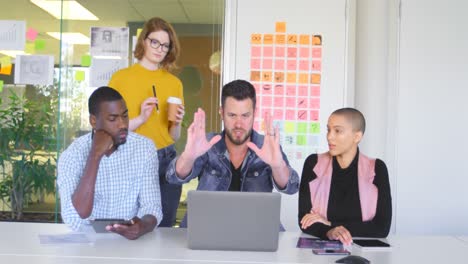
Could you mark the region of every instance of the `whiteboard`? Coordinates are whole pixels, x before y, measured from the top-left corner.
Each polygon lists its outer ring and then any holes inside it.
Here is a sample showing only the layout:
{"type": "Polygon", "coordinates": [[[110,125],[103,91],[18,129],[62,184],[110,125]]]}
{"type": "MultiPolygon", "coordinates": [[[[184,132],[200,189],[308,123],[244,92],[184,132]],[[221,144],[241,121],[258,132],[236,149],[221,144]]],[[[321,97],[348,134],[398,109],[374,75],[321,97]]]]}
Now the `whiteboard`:
{"type": "MultiPolygon", "coordinates": [[[[262,120],[266,111],[273,115],[276,124],[280,128],[281,144],[292,166],[301,176],[304,159],[312,153],[321,153],[328,150],[326,138],[326,125],[329,114],[338,108],[354,105],[354,52],[355,2],[348,0],[300,0],[282,1],[260,0],[253,1],[240,0],[227,2],[226,11],[223,61],[223,84],[235,79],[243,79],[251,81],[257,89],[257,108],[254,127],[262,132],[262,120]]],[[[297,194],[295,195],[282,195],[282,222],[287,230],[297,230],[297,194]]]]}

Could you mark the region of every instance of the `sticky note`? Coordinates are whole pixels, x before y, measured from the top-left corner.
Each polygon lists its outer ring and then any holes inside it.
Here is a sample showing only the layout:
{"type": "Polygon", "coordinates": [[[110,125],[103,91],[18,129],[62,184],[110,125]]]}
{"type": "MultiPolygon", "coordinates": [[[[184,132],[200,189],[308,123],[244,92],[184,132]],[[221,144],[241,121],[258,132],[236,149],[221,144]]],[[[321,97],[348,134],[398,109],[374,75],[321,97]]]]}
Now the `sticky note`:
{"type": "Polygon", "coordinates": [[[309,112],[310,120],[317,121],[318,121],[319,117],[319,113],[318,110],[312,110],[309,112]]]}
{"type": "Polygon", "coordinates": [[[138,38],[141,32],[142,32],[142,28],[138,28],[137,30],[136,37],[138,38]]]}
{"type": "Polygon", "coordinates": [[[269,113],[271,116],[271,110],[272,112],[271,108],[266,107],[262,109],[262,117],[265,118],[269,113]]]}
{"type": "Polygon", "coordinates": [[[289,34],[287,37],[287,44],[290,45],[296,45],[298,40],[298,36],[295,34],[289,34]]]}
{"type": "Polygon", "coordinates": [[[34,54],[35,52],[35,43],[26,43],[25,46],[25,53],[30,54],[34,54]]]}
{"type": "Polygon", "coordinates": [[[89,55],[83,55],[81,58],[81,66],[84,67],[89,67],[91,64],[91,56],[89,55]]]}
{"type": "MultiPolygon", "coordinates": [[[[260,131],[260,122],[256,121],[255,120],[253,127],[254,130],[259,131],[260,131]]],[[[256,118],[257,116],[258,110],[257,112],[256,110],[256,118]]]]}
{"type": "Polygon", "coordinates": [[[296,144],[302,146],[307,145],[306,135],[297,135],[296,140],[296,144]]]}
{"type": "Polygon", "coordinates": [[[311,67],[313,71],[321,71],[321,61],[319,60],[313,60],[312,63],[312,67],[311,67]]]}
{"type": "Polygon", "coordinates": [[[294,120],[292,121],[296,120],[295,110],[286,110],[286,120],[294,120]]]}
{"type": "Polygon", "coordinates": [[[0,70],[0,74],[7,75],[11,75],[12,70],[12,66],[10,65],[11,66],[1,67],[0,70]]]}
{"type": "Polygon", "coordinates": [[[299,39],[299,43],[302,45],[309,45],[310,43],[310,36],[308,35],[300,35],[299,39]]]}
{"type": "Polygon", "coordinates": [[[316,45],[320,46],[322,43],[322,36],[320,35],[314,35],[312,38],[312,45],[316,45]]]}
{"type": "Polygon", "coordinates": [[[263,38],[263,44],[268,44],[266,45],[273,44],[274,38],[273,39],[273,34],[265,34],[263,38]]]}
{"type": "Polygon", "coordinates": [[[295,133],[296,131],[296,127],[295,122],[286,121],[284,124],[284,128],[286,133],[295,133]]]}
{"type": "Polygon", "coordinates": [[[294,97],[287,97],[285,98],[286,100],[286,107],[292,108],[296,108],[296,98],[294,97]]]}
{"type": "Polygon", "coordinates": [[[263,62],[263,69],[271,70],[273,66],[273,64],[272,66],[273,62],[272,59],[264,59],[263,62]]]}
{"type": "Polygon", "coordinates": [[[3,56],[5,57],[0,58],[0,67],[11,67],[11,58],[8,56],[3,56]]]}
{"type": "MultiPolygon", "coordinates": [[[[281,84],[275,84],[274,89],[274,94],[277,96],[284,96],[284,86],[281,84]]],[[[275,74],[277,74],[276,72],[275,74]]],[[[281,74],[283,74],[282,72],[281,74]]]]}
{"type": "Polygon", "coordinates": [[[283,120],[284,118],[284,111],[281,109],[275,109],[273,113],[273,116],[275,120],[283,120]]]}
{"type": "Polygon", "coordinates": [[[275,36],[275,44],[283,45],[286,44],[286,35],[282,34],[278,34],[276,35],[275,36]]]}
{"type": "Polygon", "coordinates": [[[321,75],[319,74],[311,74],[311,83],[314,84],[320,84],[321,80],[321,75]]]}
{"type": "Polygon", "coordinates": [[[84,81],[85,79],[85,73],[86,72],[77,70],[76,72],[75,70],[75,80],[78,81],[84,81]]]}
{"type": "Polygon", "coordinates": [[[276,47],[275,50],[275,56],[276,58],[281,57],[285,57],[285,47],[276,47]]]}
{"type": "Polygon", "coordinates": [[[26,39],[29,41],[35,41],[36,38],[38,34],[38,31],[32,28],[29,28],[26,33],[26,39]]]}
{"type": "Polygon", "coordinates": [[[320,86],[311,86],[310,90],[311,92],[311,96],[315,96],[316,97],[320,96],[320,86]]]}
{"type": "Polygon", "coordinates": [[[262,39],[262,35],[260,34],[251,34],[251,44],[261,44],[262,39]]]}
{"type": "Polygon", "coordinates": [[[300,133],[305,133],[303,134],[307,133],[307,123],[306,123],[300,122],[302,123],[298,123],[297,126],[297,132],[300,133]]]}
{"type": "Polygon", "coordinates": [[[287,83],[296,83],[296,73],[294,72],[288,72],[287,75],[287,83]]]}
{"type": "Polygon", "coordinates": [[[253,81],[260,81],[260,71],[251,71],[251,73],[250,80],[253,81]]]}
{"type": "Polygon", "coordinates": [[[321,58],[322,54],[322,49],[320,48],[313,48],[312,51],[312,58],[321,58]]]}
{"type": "Polygon", "coordinates": [[[262,72],[262,81],[267,82],[271,82],[272,80],[272,72],[270,71],[264,71],[266,72],[262,72]]]}
{"type": "Polygon", "coordinates": [[[3,92],[4,82],[3,80],[0,80],[0,93],[3,92]]]}
{"type": "Polygon", "coordinates": [[[255,88],[256,94],[258,97],[261,93],[261,88],[260,84],[256,83],[253,83],[254,88],[255,88]]]}
{"type": "Polygon", "coordinates": [[[320,98],[318,98],[312,97],[311,99],[310,97],[309,105],[311,109],[320,109],[320,98]]]}
{"type": "Polygon", "coordinates": [[[266,57],[273,57],[273,47],[263,47],[263,56],[266,57]]]}
{"type": "Polygon", "coordinates": [[[284,98],[282,97],[274,97],[274,107],[283,107],[284,105],[284,98]]]}
{"type": "Polygon", "coordinates": [[[251,50],[251,57],[260,57],[261,55],[261,47],[252,47],[251,50]]]}
{"type": "Polygon", "coordinates": [[[296,96],[296,86],[294,85],[288,85],[286,89],[286,95],[289,96],[296,96]]]}
{"type": "Polygon", "coordinates": [[[300,60],[299,63],[299,70],[302,71],[308,72],[309,70],[309,61],[307,60],[300,60]]]}
{"type": "Polygon", "coordinates": [[[286,22],[276,22],[275,28],[275,32],[280,33],[285,33],[286,31],[286,22]]]}
{"type": "Polygon", "coordinates": [[[300,58],[305,59],[309,58],[310,52],[310,48],[306,47],[301,47],[300,50],[300,58]]]}
{"type": "Polygon", "coordinates": [[[308,84],[309,80],[309,74],[307,73],[300,73],[298,77],[298,82],[301,84],[308,84]]]}
{"type": "Polygon", "coordinates": [[[271,107],[272,105],[272,97],[270,96],[262,96],[262,107],[271,107]]]}
{"type": "MultiPolygon", "coordinates": [[[[307,86],[302,85],[298,87],[298,92],[299,96],[304,97],[306,97],[307,99],[308,95],[308,86],[307,86]]],[[[307,75],[309,74],[304,74],[307,75]]]]}
{"type": "Polygon", "coordinates": [[[292,58],[298,57],[297,56],[297,48],[293,47],[288,47],[287,50],[287,57],[292,58]]]}
{"type": "Polygon", "coordinates": [[[320,132],[320,123],[316,122],[311,122],[313,123],[309,123],[309,132],[313,134],[319,134],[320,132]]]}
{"type": "Polygon", "coordinates": [[[35,45],[35,50],[44,50],[46,45],[46,44],[45,40],[41,39],[36,39],[34,43],[35,45]]]}
{"type": "Polygon", "coordinates": [[[251,69],[255,69],[257,70],[261,69],[260,64],[261,60],[260,62],[260,59],[253,58],[252,60],[251,58],[251,66],[250,64],[251,69]]]}
{"type": "Polygon", "coordinates": [[[297,62],[294,58],[294,60],[287,60],[287,70],[291,71],[295,71],[297,68],[297,62]]]}
{"type": "Polygon", "coordinates": [[[272,93],[272,86],[269,84],[263,84],[262,89],[262,94],[269,95],[273,94],[272,93]]]}
{"type": "Polygon", "coordinates": [[[274,64],[275,68],[274,66],[275,70],[281,71],[285,69],[285,60],[281,59],[275,59],[274,64]]]}
{"type": "Polygon", "coordinates": [[[305,110],[298,110],[298,120],[307,120],[307,111],[305,110]]]}
{"type": "Polygon", "coordinates": [[[284,82],[284,73],[282,72],[275,72],[274,77],[274,81],[277,82],[284,82]]]}
{"type": "Polygon", "coordinates": [[[297,98],[297,108],[307,108],[307,98],[305,97],[301,97],[297,98]]]}

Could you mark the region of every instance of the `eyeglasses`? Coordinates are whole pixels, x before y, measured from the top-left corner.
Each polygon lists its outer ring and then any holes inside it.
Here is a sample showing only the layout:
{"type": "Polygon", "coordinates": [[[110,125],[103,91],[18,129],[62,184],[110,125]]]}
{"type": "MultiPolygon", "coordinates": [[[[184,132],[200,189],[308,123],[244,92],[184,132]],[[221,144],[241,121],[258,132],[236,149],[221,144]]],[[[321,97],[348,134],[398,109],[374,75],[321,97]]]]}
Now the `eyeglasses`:
{"type": "Polygon", "coordinates": [[[156,39],[148,38],[146,38],[150,40],[150,46],[155,49],[161,48],[163,52],[168,52],[170,50],[171,46],[170,44],[162,44],[156,39]]]}

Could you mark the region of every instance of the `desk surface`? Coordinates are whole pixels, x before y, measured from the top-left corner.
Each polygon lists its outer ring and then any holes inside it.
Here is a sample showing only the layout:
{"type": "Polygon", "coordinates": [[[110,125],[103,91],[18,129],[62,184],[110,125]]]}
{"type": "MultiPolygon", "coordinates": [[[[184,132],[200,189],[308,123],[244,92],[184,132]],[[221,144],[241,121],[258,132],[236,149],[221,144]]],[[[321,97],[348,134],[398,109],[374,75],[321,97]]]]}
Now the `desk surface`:
{"type": "MultiPolygon", "coordinates": [[[[239,263],[248,264],[271,263],[333,263],[342,256],[315,256],[310,249],[299,249],[295,248],[298,236],[308,236],[299,232],[281,232],[278,252],[205,251],[201,250],[191,250],[187,248],[185,229],[160,228],[134,241],[130,241],[115,234],[96,234],[91,232],[86,234],[93,243],[85,244],[40,245],[38,234],[45,235],[64,234],[71,233],[65,225],[61,224],[12,223],[0,222],[0,263],[33,263],[37,264],[54,263],[73,264],[77,263],[92,264],[99,263],[108,264],[135,263],[142,264],[158,262],[159,263],[189,263],[193,264],[210,263],[239,263]]],[[[389,251],[364,252],[353,246],[351,254],[364,256],[373,263],[399,263],[468,263],[465,256],[468,249],[468,244],[459,238],[447,236],[392,236],[386,240],[394,247],[389,251]]]]}

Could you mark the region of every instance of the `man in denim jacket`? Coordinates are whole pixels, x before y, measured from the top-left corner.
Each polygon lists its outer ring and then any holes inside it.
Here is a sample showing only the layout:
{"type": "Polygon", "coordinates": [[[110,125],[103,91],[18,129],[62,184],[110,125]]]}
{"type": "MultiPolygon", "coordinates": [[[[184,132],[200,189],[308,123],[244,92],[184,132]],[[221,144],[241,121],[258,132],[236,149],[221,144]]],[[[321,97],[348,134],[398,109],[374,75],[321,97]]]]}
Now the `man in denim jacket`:
{"type": "MultiPolygon", "coordinates": [[[[253,129],[256,101],[255,89],[249,82],[242,80],[235,80],[225,85],[222,90],[222,100],[219,112],[225,128],[221,134],[210,133],[207,137],[205,130],[205,113],[201,108],[195,113],[193,122],[188,129],[187,138],[185,149],[180,156],[172,161],[165,176],[169,182],[183,184],[197,177],[199,178],[198,190],[224,191],[271,192],[274,186],[278,191],[292,195],[298,191],[299,179],[297,172],[289,165],[286,155],[282,152],[279,142],[279,128],[273,128],[272,119],[268,113],[265,119],[265,136],[259,134],[253,129]]],[[[180,226],[186,228],[186,217],[180,226]]]]}

